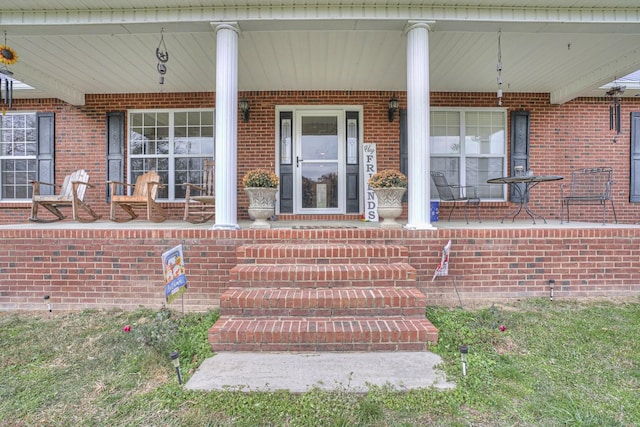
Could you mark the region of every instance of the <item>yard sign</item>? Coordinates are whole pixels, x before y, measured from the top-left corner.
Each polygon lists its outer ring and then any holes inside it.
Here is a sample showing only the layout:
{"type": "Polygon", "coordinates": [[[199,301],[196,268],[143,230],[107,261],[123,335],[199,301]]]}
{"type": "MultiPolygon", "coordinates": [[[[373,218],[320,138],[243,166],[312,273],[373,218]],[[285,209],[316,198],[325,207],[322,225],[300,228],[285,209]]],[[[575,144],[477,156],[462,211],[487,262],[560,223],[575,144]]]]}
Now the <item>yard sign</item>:
{"type": "Polygon", "coordinates": [[[170,303],[179,296],[183,294],[187,287],[187,281],[186,277],[182,245],[178,245],[172,249],[162,254],[163,273],[165,281],[165,297],[167,302],[170,303]]]}

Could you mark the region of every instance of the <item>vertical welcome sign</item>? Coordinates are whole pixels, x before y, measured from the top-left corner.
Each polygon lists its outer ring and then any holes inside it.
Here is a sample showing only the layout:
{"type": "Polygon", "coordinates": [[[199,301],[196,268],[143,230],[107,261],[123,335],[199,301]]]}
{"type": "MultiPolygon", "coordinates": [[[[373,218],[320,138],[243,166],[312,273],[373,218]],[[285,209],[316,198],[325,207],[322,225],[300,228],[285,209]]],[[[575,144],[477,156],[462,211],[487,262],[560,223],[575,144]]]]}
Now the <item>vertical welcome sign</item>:
{"type": "Polygon", "coordinates": [[[365,194],[365,220],[378,222],[377,202],[377,198],[375,194],[368,184],[368,181],[371,176],[377,172],[377,158],[376,143],[365,143],[362,150],[363,156],[364,173],[363,182],[363,194],[365,194]]]}
{"type": "Polygon", "coordinates": [[[165,297],[167,302],[170,303],[179,296],[184,293],[187,287],[187,281],[183,254],[182,245],[178,245],[172,249],[162,254],[162,259],[163,271],[165,282],[165,297]]]}

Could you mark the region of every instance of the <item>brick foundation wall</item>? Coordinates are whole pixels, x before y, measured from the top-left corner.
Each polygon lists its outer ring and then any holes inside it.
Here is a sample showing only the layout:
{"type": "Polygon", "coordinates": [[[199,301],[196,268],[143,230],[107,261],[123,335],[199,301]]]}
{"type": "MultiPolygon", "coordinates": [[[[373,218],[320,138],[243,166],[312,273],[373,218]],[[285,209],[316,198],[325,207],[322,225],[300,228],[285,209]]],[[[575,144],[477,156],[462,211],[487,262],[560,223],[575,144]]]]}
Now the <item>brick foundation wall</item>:
{"type": "MultiPolygon", "coordinates": [[[[544,174],[569,175],[572,168],[605,166],[614,167],[614,199],[619,222],[640,223],[640,210],[637,205],[629,203],[630,127],[629,114],[640,109],[640,98],[622,98],[621,106],[622,128],[619,136],[609,129],[609,104],[606,98],[580,98],[561,105],[550,105],[548,94],[505,93],[502,105],[510,110],[531,111],[531,131],[530,162],[532,170],[544,174]]],[[[102,217],[107,217],[109,207],[105,200],[106,150],[105,118],[107,112],[149,108],[211,108],[215,106],[215,93],[122,94],[87,95],[85,106],[76,107],[54,99],[14,100],[14,109],[56,113],[56,179],[60,180],[79,167],[86,168],[97,188],[87,192],[87,201],[102,217]]],[[[248,201],[241,186],[241,178],[246,170],[255,167],[274,168],[275,110],[276,105],[357,105],[363,107],[364,142],[376,142],[378,146],[378,165],[379,169],[399,167],[399,121],[389,122],[387,116],[388,100],[395,95],[400,100],[400,108],[406,108],[406,94],[381,91],[356,92],[348,91],[269,91],[239,93],[250,102],[251,114],[249,122],[238,121],[238,218],[246,218],[248,201]]],[[[495,93],[436,93],[431,93],[431,106],[436,107],[496,107],[495,93]]],[[[532,191],[532,208],[549,219],[560,219],[559,183],[547,183],[532,191]]],[[[1,202],[0,207],[0,223],[25,222],[29,215],[30,203],[1,202]]],[[[500,218],[511,208],[510,203],[483,203],[481,209],[482,218],[500,218]]],[[[598,207],[576,210],[575,221],[599,218],[598,207]]],[[[180,203],[165,204],[172,218],[181,219],[182,207],[180,203]]]]}
{"type": "MultiPolygon", "coordinates": [[[[417,269],[417,285],[426,294],[429,304],[457,304],[456,287],[464,302],[490,302],[529,297],[545,297],[549,295],[548,280],[555,279],[555,299],[590,297],[620,297],[640,295],[640,228],[618,228],[610,226],[588,229],[481,229],[397,230],[365,229],[315,230],[272,229],[268,230],[178,230],[0,229],[0,238],[3,242],[3,250],[0,254],[0,310],[28,309],[39,310],[47,308],[43,296],[49,295],[53,309],[117,308],[130,309],[140,306],[159,308],[164,304],[161,253],[179,244],[183,245],[189,287],[184,297],[185,311],[199,311],[218,307],[220,294],[228,287],[229,270],[236,265],[236,248],[245,243],[289,242],[375,244],[405,245],[409,251],[409,263],[417,269]],[[435,267],[439,264],[442,247],[450,238],[452,242],[449,276],[431,281],[435,267]]],[[[172,304],[177,309],[181,308],[180,299],[172,304]]]]}

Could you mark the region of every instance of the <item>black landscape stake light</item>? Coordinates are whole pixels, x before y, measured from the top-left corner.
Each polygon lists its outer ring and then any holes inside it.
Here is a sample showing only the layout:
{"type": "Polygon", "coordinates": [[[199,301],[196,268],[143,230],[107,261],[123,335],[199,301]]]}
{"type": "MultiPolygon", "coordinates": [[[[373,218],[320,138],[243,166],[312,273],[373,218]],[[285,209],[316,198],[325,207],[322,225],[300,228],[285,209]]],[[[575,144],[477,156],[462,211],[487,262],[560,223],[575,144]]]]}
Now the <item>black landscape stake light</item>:
{"type": "Polygon", "coordinates": [[[466,376],[467,357],[468,351],[468,347],[465,345],[461,346],[460,345],[460,350],[462,365],[462,371],[464,376],[466,376]]]}
{"type": "Polygon", "coordinates": [[[182,384],[182,380],[180,368],[179,352],[177,350],[172,352],[170,356],[174,367],[175,367],[178,378],[179,383],[180,385],[182,384]]]}
{"type": "Polygon", "coordinates": [[[49,295],[45,295],[44,298],[44,300],[47,305],[47,310],[50,312],[52,312],[52,310],[50,302],[50,297],[49,295]]]}
{"type": "Polygon", "coordinates": [[[550,295],[550,301],[553,301],[554,293],[555,280],[554,279],[550,279],[549,281],[550,295]]]}

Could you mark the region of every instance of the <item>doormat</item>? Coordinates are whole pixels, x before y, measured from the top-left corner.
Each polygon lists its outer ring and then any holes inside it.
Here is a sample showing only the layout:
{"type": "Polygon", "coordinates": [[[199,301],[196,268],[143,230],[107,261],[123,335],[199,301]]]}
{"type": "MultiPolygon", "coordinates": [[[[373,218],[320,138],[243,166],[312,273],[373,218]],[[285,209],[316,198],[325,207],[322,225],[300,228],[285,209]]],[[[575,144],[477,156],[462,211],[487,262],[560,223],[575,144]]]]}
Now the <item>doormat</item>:
{"type": "Polygon", "coordinates": [[[293,228],[291,229],[354,229],[358,227],[351,225],[334,225],[336,226],[328,225],[296,225],[291,227],[293,228]]]}

